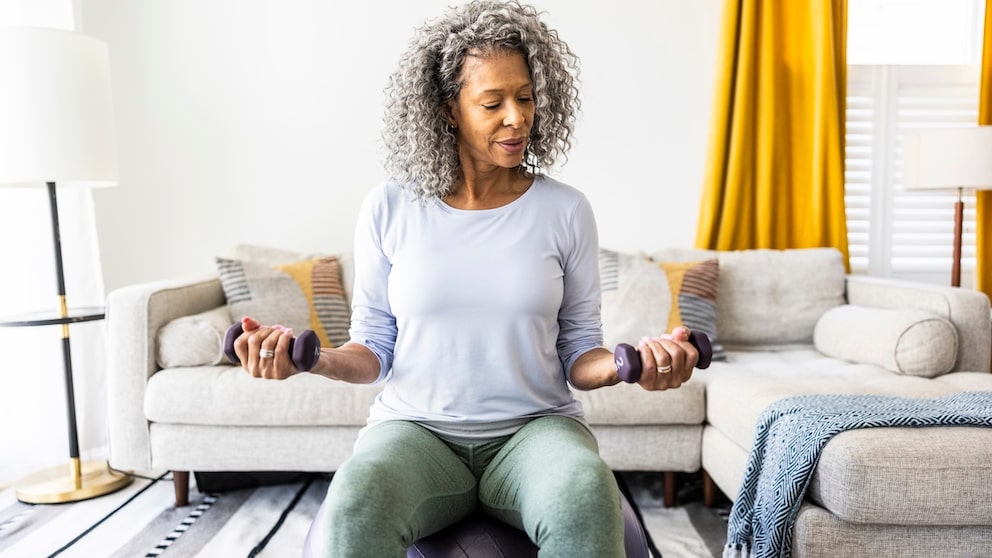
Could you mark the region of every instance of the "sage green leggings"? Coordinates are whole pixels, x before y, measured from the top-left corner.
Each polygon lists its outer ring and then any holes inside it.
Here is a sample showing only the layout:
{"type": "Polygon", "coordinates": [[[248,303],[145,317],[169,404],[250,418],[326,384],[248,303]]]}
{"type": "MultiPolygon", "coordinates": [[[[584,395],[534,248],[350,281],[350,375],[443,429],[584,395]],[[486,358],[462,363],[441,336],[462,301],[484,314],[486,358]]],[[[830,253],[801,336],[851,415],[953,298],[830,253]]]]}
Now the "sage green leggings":
{"type": "Polygon", "coordinates": [[[611,470],[599,456],[596,440],[586,426],[569,417],[550,416],[534,419],[513,435],[481,444],[454,444],[441,439],[420,425],[403,421],[388,421],[370,428],[357,443],[354,455],[335,473],[328,490],[322,532],[329,538],[324,545],[335,558],[402,558],[413,541],[437,531],[478,510],[524,530],[540,549],[541,558],[570,557],[620,558],[624,557],[623,524],[619,490],[611,470]]]}

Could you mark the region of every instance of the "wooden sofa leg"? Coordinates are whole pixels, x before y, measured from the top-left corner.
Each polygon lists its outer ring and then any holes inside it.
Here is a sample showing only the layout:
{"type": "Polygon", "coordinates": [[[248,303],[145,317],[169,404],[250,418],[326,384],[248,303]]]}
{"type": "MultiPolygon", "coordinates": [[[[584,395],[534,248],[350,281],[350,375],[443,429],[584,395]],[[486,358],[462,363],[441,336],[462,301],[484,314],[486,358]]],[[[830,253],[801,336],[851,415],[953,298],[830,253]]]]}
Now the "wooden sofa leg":
{"type": "Polygon", "coordinates": [[[714,507],[717,503],[717,499],[718,489],[714,482],[705,470],[702,471],[703,491],[703,503],[705,507],[714,507]]]}
{"type": "Polygon", "coordinates": [[[663,493],[664,505],[667,509],[677,505],[677,494],[678,472],[672,471],[664,471],[663,475],[664,495],[663,493]]]}
{"type": "Polygon", "coordinates": [[[188,505],[189,477],[189,471],[173,471],[173,475],[175,496],[175,503],[176,507],[182,507],[188,505]]]}

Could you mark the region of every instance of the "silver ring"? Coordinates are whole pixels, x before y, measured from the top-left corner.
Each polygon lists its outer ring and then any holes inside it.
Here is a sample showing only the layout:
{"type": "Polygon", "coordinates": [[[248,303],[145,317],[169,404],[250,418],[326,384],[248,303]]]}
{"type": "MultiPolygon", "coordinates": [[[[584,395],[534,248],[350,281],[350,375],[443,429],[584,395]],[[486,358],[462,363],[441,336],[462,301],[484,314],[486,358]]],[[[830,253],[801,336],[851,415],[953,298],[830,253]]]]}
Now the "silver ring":
{"type": "Polygon", "coordinates": [[[274,358],[275,354],[276,353],[272,350],[262,348],[264,349],[260,349],[259,353],[259,357],[264,359],[273,358],[274,358]]]}
{"type": "Polygon", "coordinates": [[[666,374],[671,372],[672,371],[672,367],[671,365],[667,365],[665,366],[658,366],[656,369],[658,374],[666,374]]]}

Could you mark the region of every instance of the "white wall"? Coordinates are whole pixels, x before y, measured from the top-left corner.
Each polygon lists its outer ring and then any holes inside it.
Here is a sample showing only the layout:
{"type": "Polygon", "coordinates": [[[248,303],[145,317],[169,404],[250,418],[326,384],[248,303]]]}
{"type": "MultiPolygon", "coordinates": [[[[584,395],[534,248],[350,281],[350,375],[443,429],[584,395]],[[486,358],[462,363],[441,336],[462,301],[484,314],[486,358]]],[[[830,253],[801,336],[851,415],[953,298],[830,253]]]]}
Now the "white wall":
{"type": "MultiPolygon", "coordinates": [[[[213,272],[213,259],[241,241],[307,251],[345,251],[351,248],[355,213],[364,194],[384,179],[378,148],[383,88],[414,27],[443,10],[450,0],[389,0],[367,1],[286,0],[279,2],[232,0],[189,0],[149,1],[81,0],[83,32],[108,40],[111,56],[120,157],[120,186],[93,192],[107,290],[137,282],[213,272]]],[[[662,246],[690,246],[694,241],[706,149],[720,19],[720,0],[617,0],[608,3],[567,0],[532,0],[582,60],[582,112],[569,162],[553,174],[585,191],[595,205],[603,247],[650,250],[662,246]]]]}

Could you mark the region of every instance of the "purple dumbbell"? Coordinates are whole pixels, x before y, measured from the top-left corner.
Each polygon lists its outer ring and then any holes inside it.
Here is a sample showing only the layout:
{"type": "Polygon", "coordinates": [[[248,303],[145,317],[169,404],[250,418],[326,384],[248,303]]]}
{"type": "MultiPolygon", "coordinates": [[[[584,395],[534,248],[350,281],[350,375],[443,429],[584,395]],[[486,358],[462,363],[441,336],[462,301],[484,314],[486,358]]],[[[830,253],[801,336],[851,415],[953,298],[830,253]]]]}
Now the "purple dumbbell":
{"type": "MultiPolygon", "coordinates": [[[[298,370],[306,372],[310,370],[316,365],[321,351],[320,342],[315,332],[311,330],[305,330],[290,340],[289,352],[292,361],[298,370]]],[[[226,330],[224,341],[224,353],[232,364],[241,364],[234,348],[235,341],[243,332],[242,323],[238,322],[226,330]]]]}
{"type": "MultiPolygon", "coordinates": [[[[638,381],[642,373],[641,360],[638,350],[634,346],[624,343],[619,343],[615,350],[615,362],[618,375],[624,382],[633,383],[638,381]]],[[[697,349],[699,356],[696,368],[703,369],[708,368],[712,359],[712,346],[708,336],[704,333],[695,331],[690,333],[688,341],[697,349]]]]}

